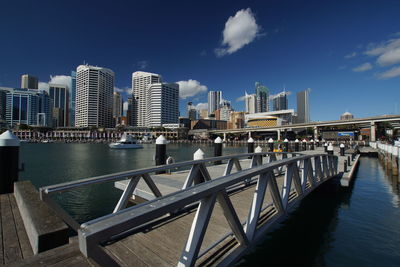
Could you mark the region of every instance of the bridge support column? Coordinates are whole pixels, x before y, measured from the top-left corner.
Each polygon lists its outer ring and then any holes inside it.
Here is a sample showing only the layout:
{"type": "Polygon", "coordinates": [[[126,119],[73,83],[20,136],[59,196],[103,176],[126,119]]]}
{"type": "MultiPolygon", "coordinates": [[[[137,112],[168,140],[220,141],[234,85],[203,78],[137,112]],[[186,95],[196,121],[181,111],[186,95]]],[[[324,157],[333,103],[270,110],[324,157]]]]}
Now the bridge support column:
{"type": "Polygon", "coordinates": [[[251,132],[249,130],[248,135],[249,140],[251,137],[251,132]]]}
{"type": "Polygon", "coordinates": [[[281,138],[281,130],[277,130],[277,140],[280,140],[281,138]]]}
{"type": "Polygon", "coordinates": [[[370,141],[372,142],[376,142],[376,129],[375,122],[371,122],[370,133],[370,141]]]}
{"type": "Polygon", "coordinates": [[[317,139],[319,134],[318,129],[318,127],[314,127],[314,139],[317,139]]]}
{"type": "Polygon", "coordinates": [[[226,133],[223,133],[223,141],[226,142],[226,133]]]}

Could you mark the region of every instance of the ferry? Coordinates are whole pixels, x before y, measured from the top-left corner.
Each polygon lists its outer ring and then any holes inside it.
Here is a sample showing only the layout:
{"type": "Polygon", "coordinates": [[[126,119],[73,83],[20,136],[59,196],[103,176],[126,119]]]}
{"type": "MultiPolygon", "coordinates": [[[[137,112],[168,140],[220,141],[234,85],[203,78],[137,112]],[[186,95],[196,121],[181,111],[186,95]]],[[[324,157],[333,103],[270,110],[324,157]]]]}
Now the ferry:
{"type": "Polygon", "coordinates": [[[115,149],[130,149],[139,148],[143,148],[143,146],[139,144],[137,144],[137,141],[130,135],[126,135],[128,134],[124,133],[119,141],[112,143],[109,144],[109,147],[115,149]]]}

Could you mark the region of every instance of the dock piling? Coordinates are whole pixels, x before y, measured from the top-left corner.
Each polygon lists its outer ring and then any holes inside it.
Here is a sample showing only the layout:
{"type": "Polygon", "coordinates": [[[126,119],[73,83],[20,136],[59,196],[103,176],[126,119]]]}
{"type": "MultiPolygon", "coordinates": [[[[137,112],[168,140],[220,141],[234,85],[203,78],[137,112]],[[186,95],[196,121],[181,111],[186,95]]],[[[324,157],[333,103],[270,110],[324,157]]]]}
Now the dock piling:
{"type": "MultiPolygon", "coordinates": [[[[219,157],[222,156],[222,144],[223,142],[221,138],[219,137],[217,137],[214,141],[214,155],[215,157],[219,157]]],[[[214,162],[214,165],[218,165],[222,163],[221,161],[218,161],[214,162]]]]}
{"type": "Polygon", "coordinates": [[[11,131],[7,130],[7,131],[0,135],[0,194],[14,193],[14,182],[18,181],[19,163],[19,152],[20,142],[17,136],[14,135],[11,131]]]}

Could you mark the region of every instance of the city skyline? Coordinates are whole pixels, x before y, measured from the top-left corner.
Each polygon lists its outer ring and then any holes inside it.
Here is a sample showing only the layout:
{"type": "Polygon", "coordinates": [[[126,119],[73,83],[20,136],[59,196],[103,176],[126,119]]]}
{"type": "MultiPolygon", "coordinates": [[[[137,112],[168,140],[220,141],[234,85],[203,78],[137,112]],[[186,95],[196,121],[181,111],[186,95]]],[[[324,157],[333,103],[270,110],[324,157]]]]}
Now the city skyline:
{"type": "Polygon", "coordinates": [[[85,12],[89,7],[88,3],[80,4],[78,11],[71,2],[59,2],[55,5],[42,1],[34,4],[27,2],[30,8],[20,10],[18,3],[6,2],[0,4],[4,14],[1,19],[0,28],[7,41],[0,52],[3,63],[0,67],[0,86],[19,87],[21,74],[28,73],[38,77],[42,86],[49,82],[58,84],[69,77],[70,71],[83,62],[113,69],[116,74],[115,81],[117,90],[126,96],[130,90],[131,74],[137,70],[159,73],[168,78],[168,82],[177,82],[181,87],[180,110],[181,116],[186,113],[186,103],[203,104],[207,102],[207,91],[222,90],[225,99],[230,100],[235,110],[245,110],[244,91],[253,93],[254,84],[257,80],[270,89],[270,94],[276,94],[284,88],[294,93],[288,97],[289,108],[295,108],[296,93],[310,88],[311,121],[335,119],[348,109],[356,117],[366,117],[371,115],[399,113],[399,97],[398,82],[400,78],[399,56],[400,38],[400,24],[396,18],[400,8],[396,1],[386,1],[384,6],[372,1],[353,2],[343,5],[336,3],[321,3],[314,1],[282,1],[278,3],[250,2],[241,1],[227,4],[223,0],[210,9],[209,3],[192,3],[183,5],[176,3],[135,3],[135,8],[154,11],[154,20],[143,25],[143,17],[150,15],[147,11],[134,17],[129,16],[130,7],[118,1],[112,7],[106,8],[100,5],[97,13],[85,12]],[[32,21],[28,28],[29,36],[40,40],[28,46],[19,44],[17,33],[28,26],[23,21],[32,21]],[[102,19],[98,14],[107,14],[112,20],[109,25],[100,28],[96,22],[102,19]],[[236,36],[230,31],[234,25],[242,25],[247,34],[236,36]],[[171,33],[172,27],[174,38],[170,42],[157,44],[156,40],[171,33]],[[170,10],[171,18],[167,23],[155,15],[170,10]],[[83,23],[96,28],[92,33],[81,27],[76,26],[83,23]],[[97,40],[99,31],[110,35],[108,40],[97,40]],[[20,11],[25,20],[17,21],[10,19],[20,11]],[[208,22],[198,23],[205,14],[210,18],[208,22]],[[46,38],[53,38],[55,33],[56,46],[51,42],[45,42],[46,38]],[[75,19],[67,19],[72,11],[75,19]],[[38,20],[37,14],[47,14],[38,20]],[[98,47],[92,47],[90,43],[96,43],[98,47]],[[380,93],[379,100],[373,95],[380,93]],[[197,12],[183,12],[196,9],[197,12]],[[157,34],[148,34],[157,30],[157,34]]]}

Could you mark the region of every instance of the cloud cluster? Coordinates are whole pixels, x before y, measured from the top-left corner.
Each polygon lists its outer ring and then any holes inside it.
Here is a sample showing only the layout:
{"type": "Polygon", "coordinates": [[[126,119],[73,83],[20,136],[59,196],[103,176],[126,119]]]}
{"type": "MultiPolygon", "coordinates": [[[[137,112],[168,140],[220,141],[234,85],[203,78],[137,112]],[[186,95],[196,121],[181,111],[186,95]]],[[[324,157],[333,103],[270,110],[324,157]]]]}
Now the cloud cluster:
{"type": "Polygon", "coordinates": [[[261,28],[256,22],[255,17],[250,8],[240,10],[233,16],[229,17],[225,24],[225,27],[223,31],[223,39],[220,47],[215,49],[215,52],[218,57],[231,54],[235,52],[253,41],[257,36],[261,30],[261,28]]]}
{"type": "Polygon", "coordinates": [[[208,103],[198,103],[195,107],[196,110],[199,110],[208,109],[208,103]]]}
{"type": "Polygon", "coordinates": [[[398,67],[393,67],[393,68],[389,70],[378,74],[378,78],[383,79],[387,79],[395,77],[400,76],[400,66],[398,67]]]}
{"type": "Polygon", "coordinates": [[[149,65],[149,62],[145,60],[141,60],[143,61],[138,61],[137,63],[137,67],[142,70],[146,69],[149,65]]]}
{"type": "Polygon", "coordinates": [[[72,84],[71,76],[63,75],[53,75],[55,76],[50,76],[50,78],[49,82],[39,82],[39,86],[38,84],[39,90],[49,91],[49,84],[52,83],[52,84],[67,85],[69,89],[70,87],[71,89],[71,82],[72,84]]]}
{"type": "Polygon", "coordinates": [[[362,64],[352,69],[355,72],[361,72],[366,71],[372,69],[372,64],[368,62],[363,64],[362,64]]]}
{"type": "Polygon", "coordinates": [[[185,99],[189,97],[191,97],[204,92],[207,92],[207,86],[203,85],[202,85],[196,80],[188,79],[190,80],[184,81],[180,81],[176,82],[179,84],[179,94],[181,99],[185,99]]]}
{"type": "Polygon", "coordinates": [[[343,57],[347,59],[353,58],[358,55],[356,54],[358,53],[354,52],[349,54],[348,54],[343,57]]]}
{"type": "Polygon", "coordinates": [[[132,88],[130,87],[118,88],[120,87],[114,87],[114,91],[116,92],[123,93],[129,95],[133,94],[132,93],[132,88]]]}

